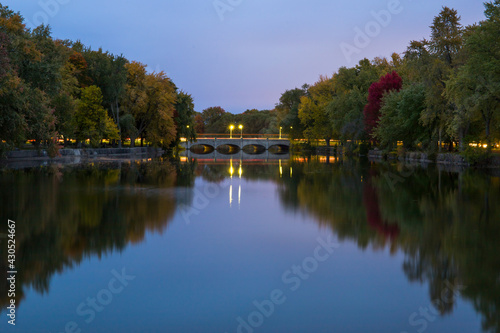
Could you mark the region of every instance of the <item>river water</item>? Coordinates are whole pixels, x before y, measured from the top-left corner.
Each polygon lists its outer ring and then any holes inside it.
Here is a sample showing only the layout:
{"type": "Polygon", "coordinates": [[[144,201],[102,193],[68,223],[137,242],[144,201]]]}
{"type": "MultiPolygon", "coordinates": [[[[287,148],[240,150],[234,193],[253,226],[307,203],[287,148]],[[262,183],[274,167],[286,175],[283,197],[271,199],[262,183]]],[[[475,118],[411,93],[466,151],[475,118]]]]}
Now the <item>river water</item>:
{"type": "Polygon", "coordinates": [[[72,165],[50,165],[20,169],[3,168],[0,172],[1,197],[0,274],[6,276],[9,266],[7,247],[7,220],[15,220],[16,262],[15,298],[9,297],[9,281],[0,285],[1,332],[396,332],[500,332],[500,178],[484,171],[442,169],[435,166],[405,166],[335,158],[275,155],[262,157],[202,157],[93,161],[72,165]],[[8,323],[8,306],[13,298],[16,306],[15,328],[8,323]]]}

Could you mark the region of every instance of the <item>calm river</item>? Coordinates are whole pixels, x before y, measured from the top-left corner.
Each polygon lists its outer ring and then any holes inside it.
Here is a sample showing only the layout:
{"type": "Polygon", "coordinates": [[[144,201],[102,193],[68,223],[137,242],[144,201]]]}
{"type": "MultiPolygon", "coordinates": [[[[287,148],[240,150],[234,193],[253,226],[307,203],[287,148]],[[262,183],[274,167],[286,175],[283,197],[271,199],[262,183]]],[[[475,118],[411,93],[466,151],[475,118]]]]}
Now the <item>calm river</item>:
{"type": "Polygon", "coordinates": [[[195,158],[99,161],[74,165],[54,165],[20,169],[0,168],[0,277],[1,332],[189,332],[247,333],[260,332],[392,332],[396,333],[451,332],[500,332],[500,178],[487,172],[442,170],[434,166],[414,167],[321,157],[290,157],[286,155],[246,158],[195,158]],[[9,296],[11,290],[7,244],[9,219],[15,222],[15,297],[9,296]],[[9,305],[15,301],[15,327],[8,323],[9,305]]]}

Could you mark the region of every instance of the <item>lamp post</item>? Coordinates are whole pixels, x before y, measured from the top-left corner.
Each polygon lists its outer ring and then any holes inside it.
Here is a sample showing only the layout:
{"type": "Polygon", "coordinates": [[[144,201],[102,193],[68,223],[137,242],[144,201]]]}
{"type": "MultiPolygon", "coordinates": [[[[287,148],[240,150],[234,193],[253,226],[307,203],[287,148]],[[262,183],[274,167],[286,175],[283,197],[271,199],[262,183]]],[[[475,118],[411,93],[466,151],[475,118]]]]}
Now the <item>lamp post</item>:
{"type": "Polygon", "coordinates": [[[240,124],[238,127],[240,130],[240,138],[242,139],[243,138],[242,135],[243,125],[240,124]]]}
{"type": "Polygon", "coordinates": [[[279,135],[279,139],[282,139],[282,127],[280,127],[279,135]]]}
{"type": "Polygon", "coordinates": [[[232,132],[234,128],[234,125],[230,125],[229,129],[230,127],[230,139],[232,139],[232,132]]]}

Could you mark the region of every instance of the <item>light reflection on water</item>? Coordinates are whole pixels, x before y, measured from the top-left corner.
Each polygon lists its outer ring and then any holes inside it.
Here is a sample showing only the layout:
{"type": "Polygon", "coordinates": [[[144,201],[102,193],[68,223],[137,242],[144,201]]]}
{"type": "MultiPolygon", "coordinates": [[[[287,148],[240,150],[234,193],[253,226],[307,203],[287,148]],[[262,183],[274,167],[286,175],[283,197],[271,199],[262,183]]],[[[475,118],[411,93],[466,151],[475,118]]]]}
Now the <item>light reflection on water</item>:
{"type": "MultiPolygon", "coordinates": [[[[16,297],[18,308],[18,332],[60,332],[70,322],[75,322],[82,331],[97,332],[238,332],[330,332],[334,331],[369,332],[470,332],[499,329],[500,275],[499,207],[500,183],[498,176],[471,170],[456,172],[427,168],[395,166],[327,157],[274,156],[265,158],[234,156],[199,158],[190,156],[177,160],[161,159],[100,163],[15,170],[6,169],[0,173],[2,220],[17,220],[18,283],[16,297]],[[95,297],[122,267],[136,278],[89,322],[75,310],[90,297],[95,297]],[[327,253],[317,249],[319,242],[325,242],[332,237],[340,244],[325,261],[318,260],[327,253]]],[[[7,272],[6,247],[2,245],[0,271],[7,272]]],[[[0,289],[0,301],[4,310],[8,300],[5,284],[0,289]]],[[[0,232],[5,234],[7,226],[1,225],[0,232]]]]}

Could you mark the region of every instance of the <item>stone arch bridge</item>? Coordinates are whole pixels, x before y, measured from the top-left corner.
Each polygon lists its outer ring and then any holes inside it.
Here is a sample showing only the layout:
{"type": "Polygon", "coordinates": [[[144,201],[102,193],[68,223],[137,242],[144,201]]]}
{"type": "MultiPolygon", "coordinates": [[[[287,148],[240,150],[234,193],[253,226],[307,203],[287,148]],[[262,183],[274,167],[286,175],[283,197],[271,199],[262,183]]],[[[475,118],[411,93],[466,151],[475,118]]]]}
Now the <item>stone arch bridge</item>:
{"type": "Polygon", "coordinates": [[[190,149],[195,146],[203,146],[210,147],[214,149],[224,146],[236,147],[240,150],[248,146],[255,147],[261,149],[269,150],[272,147],[277,147],[282,148],[289,149],[290,145],[290,141],[287,139],[280,139],[258,138],[236,138],[232,139],[224,138],[201,138],[194,142],[186,141],[181,143],[182,146],[187,149],[190,149]]]}

